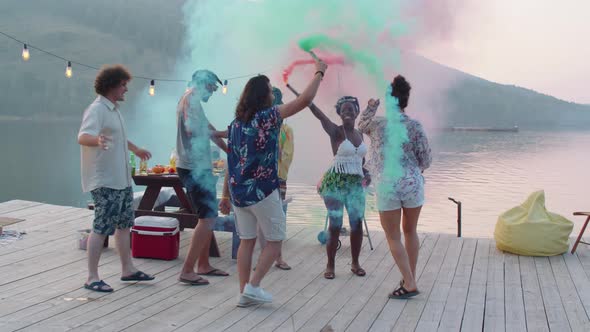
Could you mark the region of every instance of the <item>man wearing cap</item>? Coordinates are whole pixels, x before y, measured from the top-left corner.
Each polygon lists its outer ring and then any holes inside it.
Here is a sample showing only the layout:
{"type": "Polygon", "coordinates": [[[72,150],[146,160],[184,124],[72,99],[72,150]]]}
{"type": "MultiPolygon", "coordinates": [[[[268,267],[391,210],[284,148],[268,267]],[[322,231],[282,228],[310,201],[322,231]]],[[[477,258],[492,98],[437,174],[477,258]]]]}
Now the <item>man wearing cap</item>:
{"type": "Polygon", "coordinates": [[[218,88],[217,84],[221,82],[215,74],[208,70],[197,70],[193,75],[187,91],[180,99],[177,109],[177,170],[179,177],[187,191],[191,203],[199,219],[193,235],[188,253],[178,281],[192,285],[205,285],[210,283],[199,275],[218,276],[227,276],[227,273],[211,266],[209,262],[209,248],[215,219],[218,215],[216,187],[216,179],[213,175],[211,157],[210,140],[226,152],[228,147],[221,138],[224,133],[216,130],[209,122],[203,110],[201,102],[207,102],[212,95],[218,88]],[[193,269],[198,260],[197,272],[193,269]]]}

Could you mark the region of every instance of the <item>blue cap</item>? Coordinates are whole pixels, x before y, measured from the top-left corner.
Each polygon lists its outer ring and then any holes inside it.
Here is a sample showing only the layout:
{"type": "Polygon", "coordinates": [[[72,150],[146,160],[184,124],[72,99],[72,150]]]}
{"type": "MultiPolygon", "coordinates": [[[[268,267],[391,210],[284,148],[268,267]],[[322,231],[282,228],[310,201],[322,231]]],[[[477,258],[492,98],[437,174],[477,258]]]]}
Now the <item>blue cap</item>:
{"type": "Polygon", "coordinates": [[[274,105],[279,105],[283,104],[282,98],[282,94],[281,90],[276,87],[272,87],[272,92],[274,96],[274,105]]]}
{"type": "Polygon", "coordinates": [[[220,80],[216,74],[209,70],[199,69],[201,70],[198,70],[193,73],[191,82],[189,82],[188,86],[192,87],[196,86],[198,84],[206,84],[210,83],[223,85],[221,80],[220,80]]]}

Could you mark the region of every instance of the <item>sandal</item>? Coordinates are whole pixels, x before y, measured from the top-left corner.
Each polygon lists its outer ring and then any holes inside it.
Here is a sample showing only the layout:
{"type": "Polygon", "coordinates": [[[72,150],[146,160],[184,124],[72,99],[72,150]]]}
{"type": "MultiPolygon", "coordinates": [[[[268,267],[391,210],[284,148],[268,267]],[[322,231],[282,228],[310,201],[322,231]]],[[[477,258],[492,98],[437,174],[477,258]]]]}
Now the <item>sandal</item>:
{"type": "Polygon", "coordinates": [[[93,282],[89,284],[85,283],[83,288],[90,290],[98,292],[103,292],[108,293],[113,292],[113,288],[111,287],[102,280],[94,282],[93,282]]]}
{"type": "Polygon", "coordinates": [[[351,268],[351,272],[356,275],[360,277],[364,277],[366,275],[366,271],[363,268],[359,267],[357,268],[351,268]]]}
{"type": "Polygon", "coordinates": [[[405,287],[401,286],[400,286],[387,296],[391,299],[406,299],[412,297],[413,297],[419,294],[419,292],[417,289],[412,291],[408,291],[405,287]]]}
{"type": "Polygon", "coordinates": [[[225,277],[230,275],[228,273],[224,271],[219,269],[213,268],[213,269],[206,273],[198,273],[199,275],[214,276],[221,276],[225,277]]]}
{"type": "Polygon", "coordinates": [[[180,281],[180,282],[188,284],[192,286],[199,286],[208,285],[209,283],[209,281],[203,278],[199,277],[198,279],[193,280],[182,278],[177,279],[180,281]]]}
{"type": "Polygon", "coordinates": [[[291,270],[291,268],[286,262],[282,262],[280,263],[276,263],[275,266],[276,267],[282,270],[291,270]]]}
{"type": "Polygon", "coordinates": [[[330,280],[335,278],[335,273],[330,271],[325,271],[324,273],[324,277],[325,279],[329,279],[330,280]]]}
{"type": "Polygon", "coordinates": [[[156,278],[141,271],[138,271],[133,274],[128,276],[121,277],[120,280],[123,281],[148,281],[153,280],[156,278]]]}

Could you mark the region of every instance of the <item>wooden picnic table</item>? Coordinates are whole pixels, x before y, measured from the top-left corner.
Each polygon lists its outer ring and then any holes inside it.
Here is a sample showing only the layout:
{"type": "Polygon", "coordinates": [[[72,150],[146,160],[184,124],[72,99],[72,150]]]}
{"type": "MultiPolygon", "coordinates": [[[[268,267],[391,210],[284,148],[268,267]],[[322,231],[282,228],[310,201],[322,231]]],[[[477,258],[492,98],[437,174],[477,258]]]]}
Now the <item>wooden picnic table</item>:
{"type": "MultiPolygon", "coordinates": [[[[149,174],[147,175],[135,175],[132,177],[136,185],[141,186],[146,186],[144,194],[135,213],[136,217],[143,216],[152,216],[171,217],[176,218],[179,222],[180,231],[186,228],[195,228],[198,222],[198,216],[193,208],[185,191],[182,183],[177,174],[149,174]],[[179,200],[181,208],[177,212],[155,211],[154,207],[161,190],[164,187],[172,187],[174,190],[179,200]]],[[[219,257],[220,255],[217,243],[213,233],[211,240],[210,251],[210,257],[219,257]]]]}

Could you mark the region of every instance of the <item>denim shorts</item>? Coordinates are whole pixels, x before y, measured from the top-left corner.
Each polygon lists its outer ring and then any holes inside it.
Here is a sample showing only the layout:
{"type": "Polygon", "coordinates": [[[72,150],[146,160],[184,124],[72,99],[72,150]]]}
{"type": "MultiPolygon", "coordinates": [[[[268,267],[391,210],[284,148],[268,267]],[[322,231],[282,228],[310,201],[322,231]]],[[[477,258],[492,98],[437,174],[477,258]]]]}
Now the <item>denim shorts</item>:
{"type": "Polygon", "coordinates": [[[379,211],[390,211],[397,210],[403,208],[416,208],[424,205],[425,200],[424,195],[424,186],[417,186],[415,189],[408,193],[404,194],[395,193],[391,194],[385,193],[377,193],[377,207],[379,211]]]}
{"type": "Polygon", "coordinates": [[[93,232],[102,235],[113,235],[116,229],[124,229],[132,227],[134,223],[133,194],[131,187],[120,190],[102,187],[90,191],[95,205],[94,211],[95,215],[93,226],[93,232]]]}
{"type": "Polygon", "coordinates": [[[212,173],[203,172],[203,176],[196,178],[195,173],[189,170],[181,168],[177,168],[177,172],[181,181],[186,189],[189,198],[193,208],[199,219],[203,219],[216,218],[218,215],[218,206],[216,188],[216,179],[212,173]]]}

